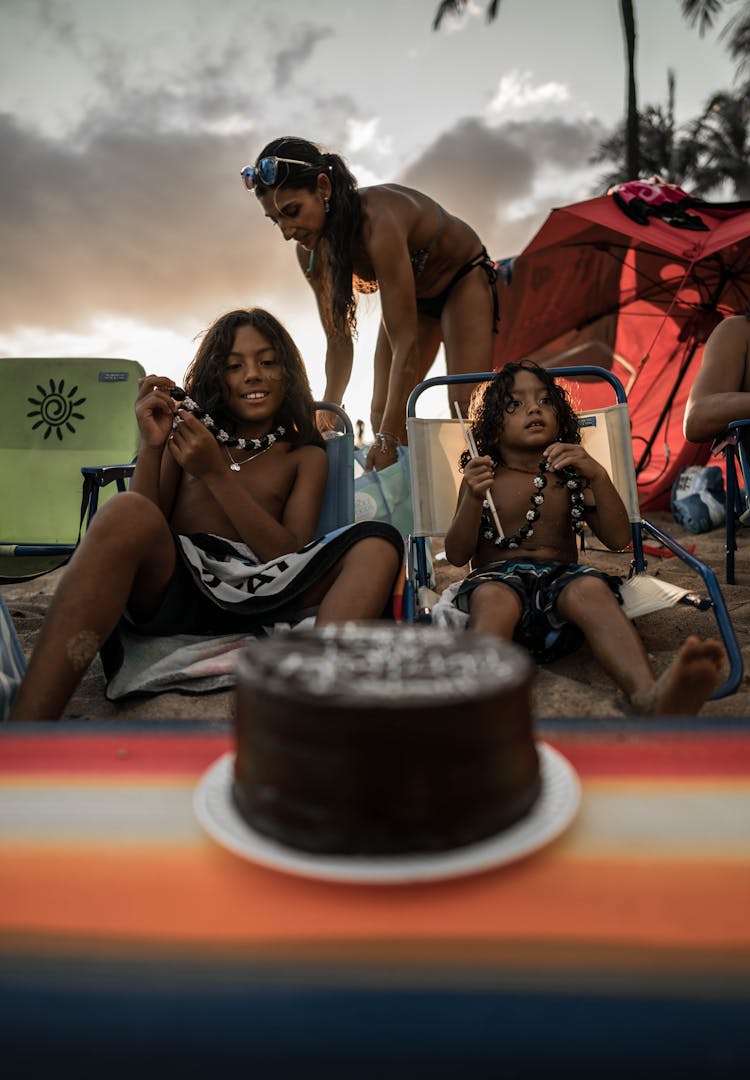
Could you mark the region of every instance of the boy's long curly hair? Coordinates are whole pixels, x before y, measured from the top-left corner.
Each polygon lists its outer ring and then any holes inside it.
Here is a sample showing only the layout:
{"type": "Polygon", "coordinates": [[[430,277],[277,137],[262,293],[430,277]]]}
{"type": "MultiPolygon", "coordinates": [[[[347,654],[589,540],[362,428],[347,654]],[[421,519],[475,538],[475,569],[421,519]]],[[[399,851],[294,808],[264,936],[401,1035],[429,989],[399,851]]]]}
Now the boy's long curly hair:
{"type": "Polygon", "coordinates": [[[332,187],[329,211],[324,234],[326,242],[330,295],[328,299],[329,312],[323,314],[324,328],[331,334],[346,337],[356,337],[356,301],[353,290],[353,250],[359,238],[361,226],[361,202],[357,181],[339,155],[323,151],[319,146],[302,138],[289,136],[271,140],[255,159],[256,168],[261,158],[274,156],[310,162],[309,166],[279,162],[277,182],[271,188],[256,177],[254,189],[258,198],[270,190],[277,190],[282,187],[299,188],[311,192],[316,190],[318,175],[328,173],[332,187]]]}
{"type": "MultiPolygon", "coordinates": [[[[567,391],[554,380],[553,372],[529,360],[507,363],[490,381],[478,385],[472,395],[469,408],[469,419],[472,423],[475,442],[479,454],[492,457],[496,464],[504,464],[497,440],[504,429],[507,406],[512,399],[512,393],[516,375],[521,371],[528,371],[539,379],[553,400],[553,406],[558,423],[558,441],[577,444],[582,441],[576,416],[567,391]]],[[[462,471],[470,459],[469,451],[465,450],[460,457],[460,467],[462,471]]]]}
{"type": "Polygon", "coordinates": [[[297,346],[284,326],[271,313],[259,308],[233,310],[217,318],[205,332],[195,356],[187,370],[184,381],[184,389],[230,436],[236,432],[236,420],[225,404],[226,377],[225,366],[233,345],[237,330],[244,326],[252,326],[269,341],[282,367],[285,390],[284,402],[273,421],[276,426],[283,425],[285,429],[284,439],[294,445],[315,445],[324,447],[324,443],[315,423],[315,410],[307,373],[297,346]]]}

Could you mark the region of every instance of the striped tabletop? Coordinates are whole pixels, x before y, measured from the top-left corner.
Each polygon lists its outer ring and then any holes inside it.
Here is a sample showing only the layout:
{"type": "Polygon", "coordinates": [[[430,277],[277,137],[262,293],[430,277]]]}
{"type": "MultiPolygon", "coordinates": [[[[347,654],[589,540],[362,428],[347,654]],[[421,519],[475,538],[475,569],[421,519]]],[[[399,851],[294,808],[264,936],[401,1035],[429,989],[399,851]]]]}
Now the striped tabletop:
{"type": "MultiPolygon", "coordinates": [[[[539,736],[566,756],[581,778],[582,808],[567,832],[542,850],[512,864],[462,878],[418,885],[349,885],[310,880],[257,865],[225,850],[206,835],[192,811],[193,792],[206,769],[232,746],[231,730],[184,725],[21,725],[0,729],[0,987],[3,997],[10,1051],[30,1037],[28,1011],[63,987],[84,1007],[110,1005],[112,1018],[145,1005],[154,1017],[176,998],[195,1011],[193,1038],[210,1033],[208,1002],[224,1001],[224,1023],[239,1008],[252,999],[259,1055],[280,1024],[279,999],[304,1001],[309,1040],[333,1053],[321,1001],[346,1003],[351,1014],[346,1043],[364,1037],[374,1016],[397,1027],[410,1008],[413,1022],[400,1041],[384,1042],[369,1064],[390,1068],[387,1046],[424,1046],[425,1001],[449,1017],[429,1039],[446,1068],[469,1036],[488,1062],[500,1036],[509,1061],[543,1011],[551,1044],[534,1052],[555,1061],[567,1050],[583,1066],[603,1049],[626,1015],[632,1018],[634,1040],[624,1040],[617,1061],[630,1069],[638,1032],[654,1029],[650,1061],[673,1062],[675,1054],[720,1072],[750,1059],[744,1019],[750,1004],[750,722],[712,719],[701,721],[562,721],[543,724],[539,736]],[[473,1031],[485,1009],[498,1023],[473,1031]]],[[[56,1053],[76,1020],[49,1037],[56,1053]]],[[[175,1020],[170,1012],[157,1028],[165,1038],[175,1020]]]]}

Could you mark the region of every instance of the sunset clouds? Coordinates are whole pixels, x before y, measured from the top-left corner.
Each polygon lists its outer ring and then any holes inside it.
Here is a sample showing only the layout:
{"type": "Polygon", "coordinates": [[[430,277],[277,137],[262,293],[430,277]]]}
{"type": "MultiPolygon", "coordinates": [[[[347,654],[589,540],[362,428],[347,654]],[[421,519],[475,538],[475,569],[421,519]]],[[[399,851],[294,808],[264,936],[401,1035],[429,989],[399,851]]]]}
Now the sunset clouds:
{"type": "MultiPolygon", "coordinates": [[[[588,90],[571,59],[565,79],[541,27],[529,55],[531,3],[507,3],[508,18],[501,28],[477,19],[449,33],[432,34],[433,0],[406,5],[390,0],[371,5],[244,0],[99,3],[92,0],[3,0],[0,15],[0,352],[43,353],[63,339],[79,354],[110,351],[129,356],[153,334],[154,363],[165,362],[165,333],[185,341],[173,363],[185,367],[195,334],[223,309],[256,303],[268,306],[299,336],[310,335],[313,385],[320,370],[320,335],[312,297],[291,253],[239,181],[240,170],[272,136],[294,132],[342,153],[362,184],[394,180],[421,188],[473,224],[495,258],[513,255],[529,240],[552,207],[590,194],[590,153],[620,111],[621,42],[616,18],[608,20],[605,57],[590,54],[588,90]]],[[[588,9],[602,30],[601,3],[582,0],[571,6],[588,9]]],[[[360,350],[369,348],[365,312],[360,350]]],[[[552,19],[556,5],[537,0],[552,19]]],[[[151,369],[151,357],[135,356],[151,369]]]]}

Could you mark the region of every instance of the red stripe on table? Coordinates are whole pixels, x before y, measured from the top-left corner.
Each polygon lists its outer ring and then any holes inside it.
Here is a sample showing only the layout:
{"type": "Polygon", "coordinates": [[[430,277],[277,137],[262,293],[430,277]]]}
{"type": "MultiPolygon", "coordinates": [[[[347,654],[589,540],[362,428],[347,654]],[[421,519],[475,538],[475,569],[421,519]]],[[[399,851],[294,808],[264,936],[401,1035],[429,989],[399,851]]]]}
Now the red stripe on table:
{"type": "Polygon", "coordinates": [[[550,736],[544,740],[562,753],[582,776],[694,776],[750,776],[750,734],[730,732],[712,734],[650,733],[636,732],[621,736],[600,736],[589,732],[579,735],[550,736]]]}
{"type": "Polygon", "coordinates": [[[41,737],[9,736],[0,740],[0,773],[29,772],[97,773],[112,772],[124,775],[135,773],[193,773],[197,776],[218,757],[233,747],[233,736],[227,732],[166,734],[113,733],[45,735],[41,737]]]}
{"type": "MultiPolygon", "coordinates": [[[[232,732],[182,733],[129,733],[65,734],[62,730],[60,735],[27,736],[4,736],[0,742],[0,774],[34,773],[67,774],[113,773],[124,776],[142,774],[194,774],[196,778],[219,756],[235,746],[232,732]]],[[[546,736],[544,740],[560,751],[582,776],[658,776],[695,777],[710,776],[741,777],[750,776],[750,734],[731,731],[688,733],[662,732],[594,733],[590,731],[546,736]]]]}

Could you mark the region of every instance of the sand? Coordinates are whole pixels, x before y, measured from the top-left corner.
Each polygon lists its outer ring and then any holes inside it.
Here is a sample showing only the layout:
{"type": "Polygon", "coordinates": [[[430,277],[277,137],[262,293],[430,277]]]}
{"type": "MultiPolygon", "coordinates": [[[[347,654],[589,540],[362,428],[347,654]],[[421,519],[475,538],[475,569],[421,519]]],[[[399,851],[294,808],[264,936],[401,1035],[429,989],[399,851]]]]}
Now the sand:
{"type": "MultiPolygon", "coordinates": [[[[155,720],[218,723],[233,718],[234,696],[233,691],[191,696],[172,693],[115,704],[105,701],[103,676],[98,659],[88,672],[64,713],[64,720],[87,721],[118,720],[155,720]]],[[[628,715],[623,697],[595,661],[585,645],[573,655],[538,669],[534,687],[534,715],[539,719],[558,717],[615,717],[628,715]]],[[[750,529],[740,533],[736,564],[736,585],[725,585],[725,536],[723,528],[695,536],[677,525],[668,511],[651,514],[651,520],[689,550],[713,569],[721,586],[743,656],[746,671],[750,672],[750,529]]],[[[680,604],[636,619],[657,675],[667,667],[688,635],[696,634],[701,638],[719,636],[713,614],[680,604]]],[[[12,615],[25,652],[29,655],[50,600],[65,567],[28,582],[0,585],[0,590],[12,615]]],[[[649,555],[649,572],[706,596],[701,579],[676,558],[659,558],[649,555]]],[[[747,717],[750,713],[750,677],[746,677],[735,695],[707,702],[700,713],[721,717],[747,717]]],[[[590,550],[586,554],[587,562],[611,573],[627,576],[631,555],[590,550]]],[[[462,574],[438,559],[435,564],[439,588],[462,574]]]]}

